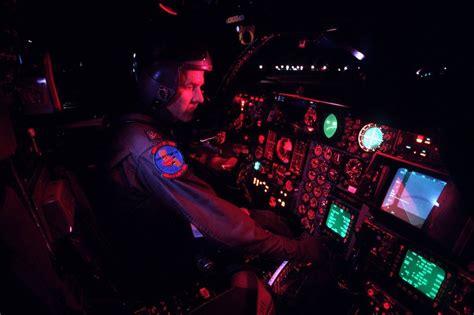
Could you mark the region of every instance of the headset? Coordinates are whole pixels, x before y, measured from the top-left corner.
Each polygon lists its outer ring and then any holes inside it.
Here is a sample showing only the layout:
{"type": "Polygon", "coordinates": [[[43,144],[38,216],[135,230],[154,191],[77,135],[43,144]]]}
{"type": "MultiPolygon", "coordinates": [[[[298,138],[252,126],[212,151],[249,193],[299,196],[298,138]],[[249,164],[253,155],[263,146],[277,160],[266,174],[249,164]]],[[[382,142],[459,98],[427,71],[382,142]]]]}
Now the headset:
{"type": "Polygon", "coordinates": [[[159,57],[154,61],[145,66],[138,74],[137,79],[138,96],[145,109],[153,111],[168,105],[176,94],[179,82],[179,77],[182,72],[188,70],[202,70],[208,72],[212,71],[212,61],[209,53],[205,50],[196,50],[194,51],[187,51],[168,57],[159,57]]]}

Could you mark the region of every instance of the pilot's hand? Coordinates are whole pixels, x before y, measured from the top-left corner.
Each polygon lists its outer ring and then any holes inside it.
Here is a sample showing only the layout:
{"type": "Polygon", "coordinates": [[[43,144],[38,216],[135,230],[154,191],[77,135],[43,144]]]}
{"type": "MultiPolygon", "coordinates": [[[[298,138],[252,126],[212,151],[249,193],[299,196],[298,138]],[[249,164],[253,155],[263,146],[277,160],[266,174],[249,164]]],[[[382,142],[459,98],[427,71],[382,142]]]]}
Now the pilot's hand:
{"type": "Polygon", "coordinates": [[[230,171],[235,168],[236,164],[237,166],[238,159],[235,157],[226,158],[218,156],[215,156],[211,158],[209,162],[209,166],[213,169],[221,171],[230,171]]]}
{"type": "Polygon", "coordinates": [[[329,256],[329,252],[324,238],[320,236],[313,236],[303,232],[303,236],[297,240],[297,259],[301,261],[308,262],[315,262],[319,264],[324,264],[328,260],[329,256]]]}

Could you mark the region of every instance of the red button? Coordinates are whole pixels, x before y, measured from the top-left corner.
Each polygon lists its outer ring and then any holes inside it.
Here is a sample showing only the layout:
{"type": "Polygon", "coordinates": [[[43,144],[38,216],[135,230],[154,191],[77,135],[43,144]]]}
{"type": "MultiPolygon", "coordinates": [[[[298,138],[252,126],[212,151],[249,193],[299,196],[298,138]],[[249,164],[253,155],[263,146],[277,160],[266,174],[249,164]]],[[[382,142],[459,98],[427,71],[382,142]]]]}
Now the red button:
{"type": "Polygon", "coordinates": [[[199,292],[202,298],[203,297],[205,299],[206,299],[210,298],[210,294],[207,288],[203,287],[199,289],[199,292]]]}

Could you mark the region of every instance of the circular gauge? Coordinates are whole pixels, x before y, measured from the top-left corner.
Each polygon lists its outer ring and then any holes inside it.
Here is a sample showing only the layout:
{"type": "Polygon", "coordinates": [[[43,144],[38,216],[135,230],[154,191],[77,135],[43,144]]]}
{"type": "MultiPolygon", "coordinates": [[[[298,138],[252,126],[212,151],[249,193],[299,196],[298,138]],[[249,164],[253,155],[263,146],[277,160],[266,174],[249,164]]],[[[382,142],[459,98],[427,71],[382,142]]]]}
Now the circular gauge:
{"type": "Polygon", "coordinates": [[[320,197],[322,193],[322,191],[321,187],[318,186],[314,188],[313,193],[315,197],[320,197]]]}
{"type": "Polygon", "coordinates": [[[338,176],[338,171],[336,169],[332,168],[331,168],[328,173],[328,178],[332,181],[336,181],[338,176]]]}
{"type": "Polygon", "coordinates": [[[362,172],[363,167],[362,162],[355,158],[353,158],[349,160],[345,166],[345,172],[351,180],[354,179],[354,180],[358,179],[362,172]]]}
{"type": "Polygon", "coordinates": [[[300,204],[298,208],[298,212],[302,215],[304,215],[306,212],[306,206],[304,204],[300,204]]]}
{"type": "Polygon", "coordinates": [[[284,137],[283,137],[278,140],[276,148],[276,152],[279,159],[284,163],[289,163],[291,154],[293,147],[293,145],[291,139],[284,137]]]}
{"type": "Polygon", "coordinates": [[[305,204],[306,203],[310,200],[310,197],[308,193],[304,193],[302,196],[302,200],[305,204]]]}
{"type": "Polygon", "coordinates": [[[294,188],[294,186],[291,180],[287,180],[285,184],[285,188],[288,192],[292,192],[294,188]]]}
{"type": "Polygon", "coordinates": [[[367,152],[372,152],[377,150],[381,145],[383,141],[383,133],[380,127],[375,124],[371,123],[364,126],[360,131],[358,137],[358,142],[361,149],[367,152]]]}
{"type": "Polygon", "coordinates": [[[325,136],[329,139],[333,137],[337,130],[338,126],[338,122],[337,117],[333,114],[329,114],[324,121],[323,126],[323,131],[325,136]]]}
{"type": "Polygon", "coordinates": [[[319,176],[318,174],[316,181],[317,179],[317,182],[320,186],[324,184],[326,179],[326,176],[324,174],[320,174],[319,176]]]}
{"type": "Polygon", "coordinates": [[[318,146],[317,144],[314,148],[314,152],[315,156],[320,156],[323,152],[323,148],[322,146],[318,144],[318,146]]]}
{"type": "Polygon", "coordinates": [[[304,116],[304,122],[307,127],[313,127],[317,119],[317,114],[315,109],[311,107],[309,107],[304,116]]]}
{"type": "Polygon", "coordinates": [[[332,149],[328,147],[326,147],[323,152],[323,156],[326,160],[330,160],[332,156],[332,149]]]}

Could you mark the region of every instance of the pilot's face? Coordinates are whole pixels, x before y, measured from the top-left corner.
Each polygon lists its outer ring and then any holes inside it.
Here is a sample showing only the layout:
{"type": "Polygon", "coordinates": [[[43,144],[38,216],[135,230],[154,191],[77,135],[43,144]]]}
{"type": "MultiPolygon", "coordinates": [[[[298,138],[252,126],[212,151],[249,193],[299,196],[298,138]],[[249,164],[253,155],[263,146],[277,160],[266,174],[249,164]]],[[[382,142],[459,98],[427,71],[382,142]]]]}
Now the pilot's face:
{"type": "Polygon", "coordinates": [[[193,114],[199,104],[204,102],[203,92],[202,92],[201,88],[204,83],[204,70],[186,70],[180,76],[179,85],[175,96],[171,104],[167,107],[175,119],[184,122],[190,122],[193,118],[193,114]]]}

